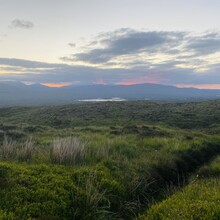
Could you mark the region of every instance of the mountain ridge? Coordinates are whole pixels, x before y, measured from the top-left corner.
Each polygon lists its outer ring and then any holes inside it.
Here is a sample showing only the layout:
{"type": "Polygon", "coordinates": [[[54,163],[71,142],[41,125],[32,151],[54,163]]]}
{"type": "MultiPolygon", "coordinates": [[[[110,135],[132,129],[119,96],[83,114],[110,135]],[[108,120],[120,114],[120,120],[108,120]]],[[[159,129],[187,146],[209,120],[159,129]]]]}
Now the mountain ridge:
{"type": "Polygon", "coordinates": [[[2,81],[0,84],[0,106],[28,105],[36,105],[67,104],[79,101],[85,99],[94,99],[101,98],[108,99],[117,97],[128,100],[150,100],[173,101],[196,101],[217,99],[220,98],[220,90],[197,89],[195,88],[179,88],[174,86],[155,84],[146,84],[148,83],[129,85],[104,85],[100,84],[84,85],[76,85],[66,86],[58,88],[53,88],[38,84],[27,85],[23,83],[18,81],[14,82],[10,81],[2,81]]]}

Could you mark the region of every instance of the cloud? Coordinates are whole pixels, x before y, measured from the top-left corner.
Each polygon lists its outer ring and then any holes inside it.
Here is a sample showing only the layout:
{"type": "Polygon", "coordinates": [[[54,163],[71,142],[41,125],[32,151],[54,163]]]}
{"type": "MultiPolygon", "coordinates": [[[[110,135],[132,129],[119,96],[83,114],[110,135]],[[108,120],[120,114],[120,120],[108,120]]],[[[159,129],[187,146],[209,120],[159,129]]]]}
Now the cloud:
{"type": "Polygon", "coordinates": [[[59,83],[90,84],[100,82],[104,82],[110,84],[155,83],[171,85],[182,84],[220,84],[220,32],[211,32],[198,33],[180,32],[150,31],[137,31],[130,29],[121,29],[115,31],[100,34],[89,42],[78,52],[62,58],[63,63],[49,63],[18,59],[0,58],[0,79],[10,79],[40,83],[51,83],[55,84],[59,83]]]}
{"type": "Polygon", "coordinates": [[[153,83],[173,85],[178,84],[215,84],[220,82],[220,67],[216,65],[215,69],[210,70],[205,73],[201,74],[196,73],[193,69],[187,68],[173,68],[172,65],[165,64],[153,69],[142,66],[127,69],[125,68],[107,68],[103,69],[95,67],[67,65],[56,63],[55,64],[14,59],[9,59],[5,58],[1,58],[0,61],[1,71],[7,71],[7,74],[0,74],[0,80],[16,80],[28,82],[43,83],[72,83],[81,85],[97,83],[98,82],[104,82],[110,84],[124,84],[127,82],[132,83],[153,83]]]}
{"type": "MultiPolygon", "coordinates": [[[[65,62],[71,62],[75,64],[93,65],[103,67],[108,67],[113,66],[131,68],[135,66],[145,66],[153,68],[156,68],[161,65],[168,64],[168,65],[176,63],[179,68],[193,69],[196,71],[201,72],[215,64],[220,62],[219,56],[220,50],[220,33],[217,31],[213,32],[195,33],[172,31],[174,32],[158,31],[138,31],[126,28],[124,29],[120,29],[112,32],[102,33],[97,36],[81,49],[81,52],[75,53],[60,59],[65,62]]],[[[173,66],[174,69],[177,66],[173,66]]]]}
{"type": "Polygon", "coordinates": [[[48,68],[57,67],[68,66],[66,65],[58,64],[54,64],[43,62],[34,61],[30,60],[19,59],[11,58],[0,58],[0,65],[11,66],[25,68],[48,68]]]}
{"type": "Polygon", "coordinates": [[[31,21],[16,19],[12,21],[10,27],[13,28],[17,28],[30,29],[34,27],[34,25],[31,21]]]}
{"type": "Polygon", "coordinates": [[[139,32],[129,29],[121,29],[112,33],[108,33],[99,35],[98,38],[100,38],[99,41],[94,41],[89,44],[90,46],[97,45],[101,45],[102,48],[96,48],[80,53],[74,54],[68,59],[74,61],[82,61],[95,64],[100,63],[104,63],[109,61],[117,56],[133,54],[144,52],[151,53],[155,53],[161,51],[169,51],[169,48],[177,46],[184,36],[184,33],[180,32],[155,32],[157,31],[149,32],[139,32]]]}
{"type": "Polygon", "coordinates": [[[220,51],[220,34],[216,32],[212,33],[210,33],[202,35],[195,37],[191,37],[188,42],[188,44],[186,47],[186,49],[191,50],[197,55],[204,55],[217,52],[220,51]]]}
{"type": "Polygon", "coordinates": [[[76,47],[76,44],[74,43],[69,43],[68,45],[71,47],[76,47]]]}

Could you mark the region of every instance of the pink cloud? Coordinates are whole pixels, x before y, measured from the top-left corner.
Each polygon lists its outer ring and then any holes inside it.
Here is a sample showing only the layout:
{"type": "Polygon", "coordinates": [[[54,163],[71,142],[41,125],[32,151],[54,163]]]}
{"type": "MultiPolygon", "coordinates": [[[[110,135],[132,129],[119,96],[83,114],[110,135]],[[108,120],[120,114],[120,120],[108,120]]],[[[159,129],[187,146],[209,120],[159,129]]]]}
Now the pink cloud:
{"type": "Polygon", "coordinates": [[[190,88],[205,89],[220,89],[220,84],[176,84],[175,86],[179,88],[190,88]]]}
{"type": "Polygon", "coordinates": [[[164,80],[162,77],[161,77],[157,75],[156,77],[156,75],[152,77],[147,76],[145,77],[141,77],[133,79],[122,81],[121,81],[115,84],[120,85],[129,85],[142,84],[146,83],[155,84],[160,84],[165,81],[164,80]]]}

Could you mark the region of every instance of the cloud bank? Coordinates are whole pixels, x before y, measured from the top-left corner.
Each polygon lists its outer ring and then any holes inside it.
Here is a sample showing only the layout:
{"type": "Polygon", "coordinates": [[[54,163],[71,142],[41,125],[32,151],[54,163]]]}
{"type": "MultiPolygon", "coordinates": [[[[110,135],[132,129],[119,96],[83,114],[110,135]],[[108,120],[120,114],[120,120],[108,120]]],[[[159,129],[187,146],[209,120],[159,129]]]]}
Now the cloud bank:
{"type": "MultiPolygon", "coordinates": [[[[76,84],[89,84],[98,83],[117,84],[146,83],[155,83],[171,85],[216,84],[220,84],[220,32],[216,31],[209,31],[201,33],[154,31],[138,31],[126,28],[111,32],[101,33],[81,48],[77,48],[78,52],[61,58],[63,63],[47,63],[17,59],[0,58],[0,79],[10,79],[41,83],[49,83],[70,82],[76,84]]],[[[70,47],[75,47],[75,44],[69,43],[70,47]]]]}

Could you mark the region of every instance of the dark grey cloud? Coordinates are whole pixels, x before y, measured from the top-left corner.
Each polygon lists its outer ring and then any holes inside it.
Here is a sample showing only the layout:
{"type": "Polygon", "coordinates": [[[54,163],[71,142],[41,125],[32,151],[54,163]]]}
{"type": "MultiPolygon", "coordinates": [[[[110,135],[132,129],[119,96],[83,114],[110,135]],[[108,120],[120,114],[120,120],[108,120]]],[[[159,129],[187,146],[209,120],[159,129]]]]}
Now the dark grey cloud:
{"type": "Polygon", "coordinates": [[[21,59],[9,58],[0,58],[0,65],[13,66],[25,68],[47,68],[60,67],[65,66],[67,65],[57,64],[52,64],[43,62],[39,62],[35,61],[21,59]]]}
{"type": "Polygon", "coordinates": [[[68,65],[37,62],[25,60],[9,59],[7,63],[7,58],[0,58],[0,65],[9,65],[8,71],[11,73],[6,75],[6,74],[0,75],[0,80],[13,80],[26,81],[38,83],[43,83],[47,82],[51,83],[68,82],[76,83],[81,84],[90,84],[97,83],[101,80],[104,82],[111,84],[116,84],[122,82],[135,82],[140,83],[153,82],[163,84],[203,84],[220,83],[220,66],[216,65],[215,68],[211,69],[205,73],[201,74],[196,73],[193,68],[189,69],[177,68],[174,67],[176,63],[175,61],[165,64],[156,65],[153,69],[143,66],[134,67],[129,69],[123,68],[108,68],[102,69],[94,67],[82,66],[76,66],[68,65]],[[22,70],[22,68],[28,68],[22,73],[16,74],[16,70],[22,70]]]}
{"type": "Polygon", "coordinates": [[[13,28],[17,28],[30,29],[34,27],[34,25],[31,21],[16,19],[12,21],[10,27],[13,28]]]}
{"type": "Polygon", "coordinates": [[[69,56],[60,58],[64,61],[69,62],[82,61],[87,63],[96,64],[107,64],[113,60],[123,56],[129,56],[140,55],[141,53],[145,53],[149,56],[154,55],[161,53],[176,56],[176,58],[184,60],[185,59],[191,60],[196,59],[201,56],[212,54],[220,51],[220,33],[216,31],[214,32],[209,32],[201,33],[196,35],[192,33],[186,32],[182,32],[150,31],[137,31],[130,29],[126,28],[124,29],[120,29],[112,32],[102,33],[100,34],[94,39],[83,48],[82,52],[73,54],[69,56]]]}
{"type": "Polygon", "coordinates": [[[71,47],[76,47],[76,44],[74,43],[69,43],[68,45],[71,47]]]}
{"type": "Polygon", "coordinates": [[[129,29],[121,29],[113,32],[103,33],[99,34],[96,39],[87,44],[88,48],[81,53],[74,54],[68,57],[61,58],[67,64],[39,62],[27,60],[17,59],[0,58],[0,68],[11,74],[0,75],[0,79],[17,80],[41,83],[47,82],[51,83],[68,82],[76,82],[80,84],[90,84],[103,81],[110,84],[114,84],[122,82],[135,82],[140,83],[153,82],[163,84],[212,84],[220,83],[220,59],[216,55],[210,58],[204,57],[220,51],[220,34],[216,32],[196,34],[181,32],[137,31],[129,29]],[[86,66],[74,64],[74,61],[83,61],[93,64],[99,64],[94,67],[94,65],[86,66]],[[20,71],[20,74],[15,73],[20,71]]]}
{"type": "MultiPolygon", "coordinates": [[[[133,30],[129,29],[121,29],[116,32],[103,34],[98,36],[100,38],[98,43],[104,46],[104,48],[98,48],[92,49],[88,51],[72,55],[68,60],[74,60],[83,61],[91,63],[104,63],[108,61],[117,56],[132,54],[141,53],[139,52],[155,53],[159,51],[168,51],[178,45],[183,39],[186,33],[180,32],[155,32],[157,31],[149,32],[137,32],[133,30]]],[[[93,41],[90,45],[96,43],[97,45],[97,41],[93,41]]]]}
{"type": "Polygon", "coordinates": [[[220,34],[218,33],[210,33],[197,37],[192,37],[190,38],[187,46],[186,49],[191,50],[197,55],[204,55],[212,53],[219,52],[220,50],[220,34]]]}

